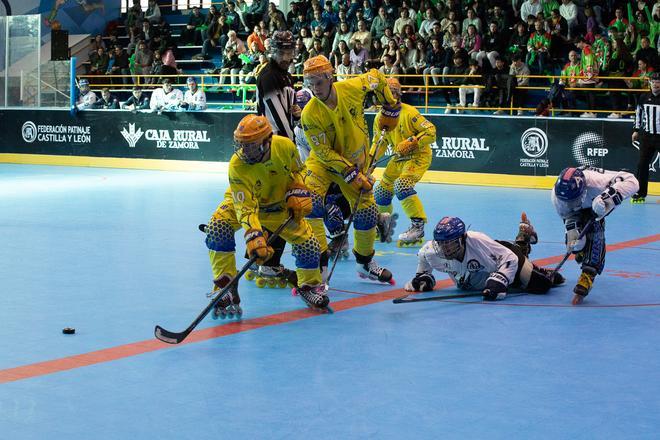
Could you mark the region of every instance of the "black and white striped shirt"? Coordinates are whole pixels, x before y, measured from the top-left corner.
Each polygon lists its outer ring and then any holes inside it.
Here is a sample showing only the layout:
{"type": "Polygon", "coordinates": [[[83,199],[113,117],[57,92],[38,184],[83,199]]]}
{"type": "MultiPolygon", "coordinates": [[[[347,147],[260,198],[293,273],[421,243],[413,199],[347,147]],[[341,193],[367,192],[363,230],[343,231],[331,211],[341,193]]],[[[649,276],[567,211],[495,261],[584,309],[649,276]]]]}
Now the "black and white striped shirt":
{"type": "Polygon", "coordinates": [[[652,93],[648,93],[643,95],[640,99],[636,110],[634,126],[634,131],[641,131],[648,134],[660,135],[660,94],[656,95],[652,93]]]}

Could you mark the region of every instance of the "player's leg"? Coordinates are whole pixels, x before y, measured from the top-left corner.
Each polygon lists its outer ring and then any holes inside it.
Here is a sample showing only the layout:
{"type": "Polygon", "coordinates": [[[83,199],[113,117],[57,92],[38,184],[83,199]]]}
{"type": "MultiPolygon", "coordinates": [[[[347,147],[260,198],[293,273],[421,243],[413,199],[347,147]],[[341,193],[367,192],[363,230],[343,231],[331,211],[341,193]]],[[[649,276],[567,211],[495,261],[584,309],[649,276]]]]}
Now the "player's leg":
{"type": "Polygon", "coordinates": [[[324,201],[329,187],[332,181],[326,169],[312,158],[309,158],[305,164],[307,170],[304,176],[304,182],[307,188],[311,191],[313,200],[313,209],[306,219],[310,226],[320,246],[320,257],[321,271],[326,272],[328,263],[328,245],[324,226],[325,210],[324,201]]]}
{"type": "MultiPolygon", "coordinates": [[[[287,285],[294,287],[297,285],[296,272],[288,269],[281,264],[281,258],[285,250],[286,242],[280,235],[272,240],[271,246],[274,251],[273,256],[262,265],[258,267],[255,283],[257,287],[286,287],[287,285]]],[[[269,235],[273,231],[268,231],[269,235]]]]}
{"type": "Polygon", "coordinates": [[[519,244],[518,242],[512,242],[500,240],[495,240],[500,244],[508,248],[515,254],[518,259],[518,267],[513,281],[509,287],[520,289],[533,294],[545,294],[550,288],[564,283],[564,278],[558,273],[550,269],[543,268],[532,263],[527,256],[528,246],[519,244]]]}
{"type": "MultiPolygon", "coordinates": [[[[392,274],[389,270],[378,265],[373,259],[374,253],[374,244],[376,237],[376,225],[378,217],[378,209],[375,202],[373,192],[362,193],[357,209],[353,214],[354,240],[353,252],[356,259],[358,275],[361,277],[379,281],[385,283],[394,284],[392,274]]],[[[359,194],[350,184],[345,183],[341,176],[333,176],[333,180],[340,186],[342,192],[345,196],[351,206],[355,206],[355,203],[359,194]]]]}
{"type": "Polygon", "coordinates": [[[379,236],[380,242],[391,242],[392,237],[398,215],[393,213],[392,201],[394,194],[394,182],[401,172],[402,167],[401,162],[397,162],[392,158],[388,163],[384,171],[381,179],[374,188],[374,198],[377,205],[379,213],[377,223],[377,231],[379,236]]]}
{"type": "Polygon", "coordinates": [[[408,230],[403,233],[399,236],[399,244],[403,246],[422,244],[424,236],[424,224],[428,221],[424,208],[416,191],[415,186],[423,176],[430,166],[432,154],[425,154],[423,155],[417,155],[404,163],[402,171],[399,177],[394,181],[394,193],[400,201],[404,212],[411,220],[411,225],[408,230]]]}
{"type": "Polygon", "coordinates": [[[573,304],[577,304],[581,303],[591,290],[595,277],[603,271],[606,251],[606,244],[604,232],[604,220],[594,221],[590,231],[586,235],[586,244],[584,248],[580,253],[576,255],[576,261],[580,263],[582,272],[574,289],[575,297],[574,295],[573,304]]]}
{"type": "Polygon", "coordinates": [[[516,244],[524,250],[526,257],[531,253],[531,245],[538,243],[538,236],[528,217],[524,211],[521,215],[521,220],[519,224],[519,228],[518,233],[515,240],[516,244]]]}
{"type": "Polygon", "coordinates": [[[338,252],[342,258],[348,258],[348,241],[345,236],[346,232],[345,227],[345,220],[350,214],[350,208],[340,189],[336,184],[332,183],[329,188],[324,201],[325,212],[324,219],[324,223],[330,239],[327,255],[331,259],[335,257],[338,252]]]}
{"type": "MultiPolygon", "coordinates": [[[[292,247],[292,254],[295,259],[298,287],[294,287],[294,292],[299,294],[306,303],[312,307],[323,308],[327,306],[329,302],[319,267],[320,259],[320,245],[309,223],[304,219],[298,223],[291,222],[280,234],[292,247]]],[[[270,229],[275,228],[286,220],[287,213],[271,213],[259,215],[263,225],[270,229]]]]}
{"type": "MultiPolygon", "coordinates": [[[[235,231],[240,228],[230,195],[226,196],[222,203],[217,208],[207,225],[205,231],[207,235],[205,240],[208,250],[213,276],[214,292],[221,290],[237,275],[235,253],[235,231]]],[[[240,297],[238,291],[238,282],[232,288],[225,292],[213,311],[213,318],[222,317],[235,314],[239,315],[243,312],[240,307],[240,297]]]]}

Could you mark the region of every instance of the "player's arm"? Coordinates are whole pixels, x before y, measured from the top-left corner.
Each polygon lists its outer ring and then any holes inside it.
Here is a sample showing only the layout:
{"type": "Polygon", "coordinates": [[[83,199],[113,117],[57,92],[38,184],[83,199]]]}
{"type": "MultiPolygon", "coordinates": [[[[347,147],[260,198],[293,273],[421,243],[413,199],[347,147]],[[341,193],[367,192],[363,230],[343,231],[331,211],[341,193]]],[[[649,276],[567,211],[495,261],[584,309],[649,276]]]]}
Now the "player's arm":
{"type": "Polygon", "coordinates": [[[587,177],[587,185],[592,186],[592,185],[602,189],[601,193],[592,200],[592,209],[598,220],[599,220],[610,214],[622,201],[636,193],[639,189],[639,185],[638,181],[633,174],[622,171],[617,172],[598,170],[599,171],[584,170],[587,177]]]}
{"type": "Polygon", "coordinates": [[[384,74],[376,69],[371,69],[365,73],[345,81],[352,85],[355,90],[365,95],[369,92],[374,92],[374,93],[380,104],[388,104],[393,106],[398,102],[394,98],[388,85],[384,74]]]}
{"type": "Polygon", "coordinates": [[[386,153],[388,145],[391,145],[392,141],[390,132],[386,132],[381,142],[381,133],[375,128],[379,126],[381,116],[380,112],[376,114],[374,121],[374,133],[373,137],[372,144],[369,155],[374,157],[374,163],[377,163],[380,158],[386,153]]]}
{"type": "Polygon", "coordinates": [[[433,275],[433,267],[430,263],[427,258],[428,253],[432,250],[430,242],[423,246],[418,253],[418,264],[415,276],[411,280],[407,282],[404,288],[407,291],[412,292],[433,291],[435,286],[436,281],[433,275]]]}
{"type": "Polygon", "coordinates": [[[419,113],[417,109],[413,108],[414,112],[411,119],[414,132],[414,138],[417,140],[418,146],[424,148],[433,144],[436,140],[436,129],[433,123],[432,123],[419,113]]]}
{"type": "Polygon", "coordinates": [[[518,258],[516,254],[508,248],[490,239],[484,239],[480,244],[483,248],[483,254],[487,255],[499,262],[496,270],[491,273],[486,281],[483,293],[483,299],[487,301],[492,301],[502,299],[506,296],[509,284],[513,282],[518,268],[518,258]]]}

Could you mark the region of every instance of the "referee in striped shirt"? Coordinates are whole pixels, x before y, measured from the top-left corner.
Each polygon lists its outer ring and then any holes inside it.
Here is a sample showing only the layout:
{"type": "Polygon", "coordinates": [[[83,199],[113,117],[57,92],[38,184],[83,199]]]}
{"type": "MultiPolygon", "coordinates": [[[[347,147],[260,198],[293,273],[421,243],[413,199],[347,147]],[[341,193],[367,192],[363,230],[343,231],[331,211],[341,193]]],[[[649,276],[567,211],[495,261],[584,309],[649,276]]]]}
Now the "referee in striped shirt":
{"type": "Polygon", "coordinates": [[[639,141],[640,145],[639,149],[640,153],[637,176],[639,183],[639,191],[631,199],[631,203],[645,203],[645,199],[647,195],[649,174],[649,166],[652,159],[660,149],[660,72],[653,72],[649,77],[651,92],[643,95],[639,100],[636,110],[635,119],[632,137],[632,142],[639,141]]]}

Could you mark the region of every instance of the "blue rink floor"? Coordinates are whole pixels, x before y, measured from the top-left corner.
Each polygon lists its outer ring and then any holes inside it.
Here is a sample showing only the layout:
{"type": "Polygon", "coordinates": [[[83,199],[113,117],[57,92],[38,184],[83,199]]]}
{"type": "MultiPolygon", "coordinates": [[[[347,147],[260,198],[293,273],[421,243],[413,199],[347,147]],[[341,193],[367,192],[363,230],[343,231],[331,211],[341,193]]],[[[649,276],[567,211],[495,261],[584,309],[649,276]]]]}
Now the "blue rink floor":
{"type": "MultiPolygon", "coordinates": [[[[399,284],[393,287],[357,279],[353,260],[339,262],[330,293],[337,312],[332,315],[315,315],[286,289],[259,289],[245,279],[239,284],[244,308],[243,324],[205,319],[190,339],[198,341],[174,347],[153,339],[154,325],[182,331],[208,303],[205,294],[211,287],[211,274],[203,235],[196,226],[207,221],[227,188],[226,175],[0,164],[0,439],[446,439],[638,439],[660,438],[660,205],[654,197],[645,205],[622,204],[607,220],[607,242],[621,245],[607,255],[606,269],[582,307],[569,306],[579,268],[570,260],[563,271],[569,281],[546,296],[514,295],[493,305],[475,299],[395,305],[391,300],[415,272],[417,250],[377,244],[378,262],[392,269],[399,284]],[[62,335],[63,327],[76,327],[76,335],[62,335]]],[[[539,233],[540,243],[533,248],[533,259],[562,256],[564,228],[549,202],[549,191],[422,184],[417,187],[433,225],[444,215],[459,215],[472,228],[499,239],[514,239],[521,211],[525,210],[539,233]]],[[[452,286],[432,294],[458,293],[452,286]]],[[[409,226],[404,218],[399,223],[397,234],[409,226]]],[[[236,235],[240,254],[245,249],[240,235],[236,235]]]]}

